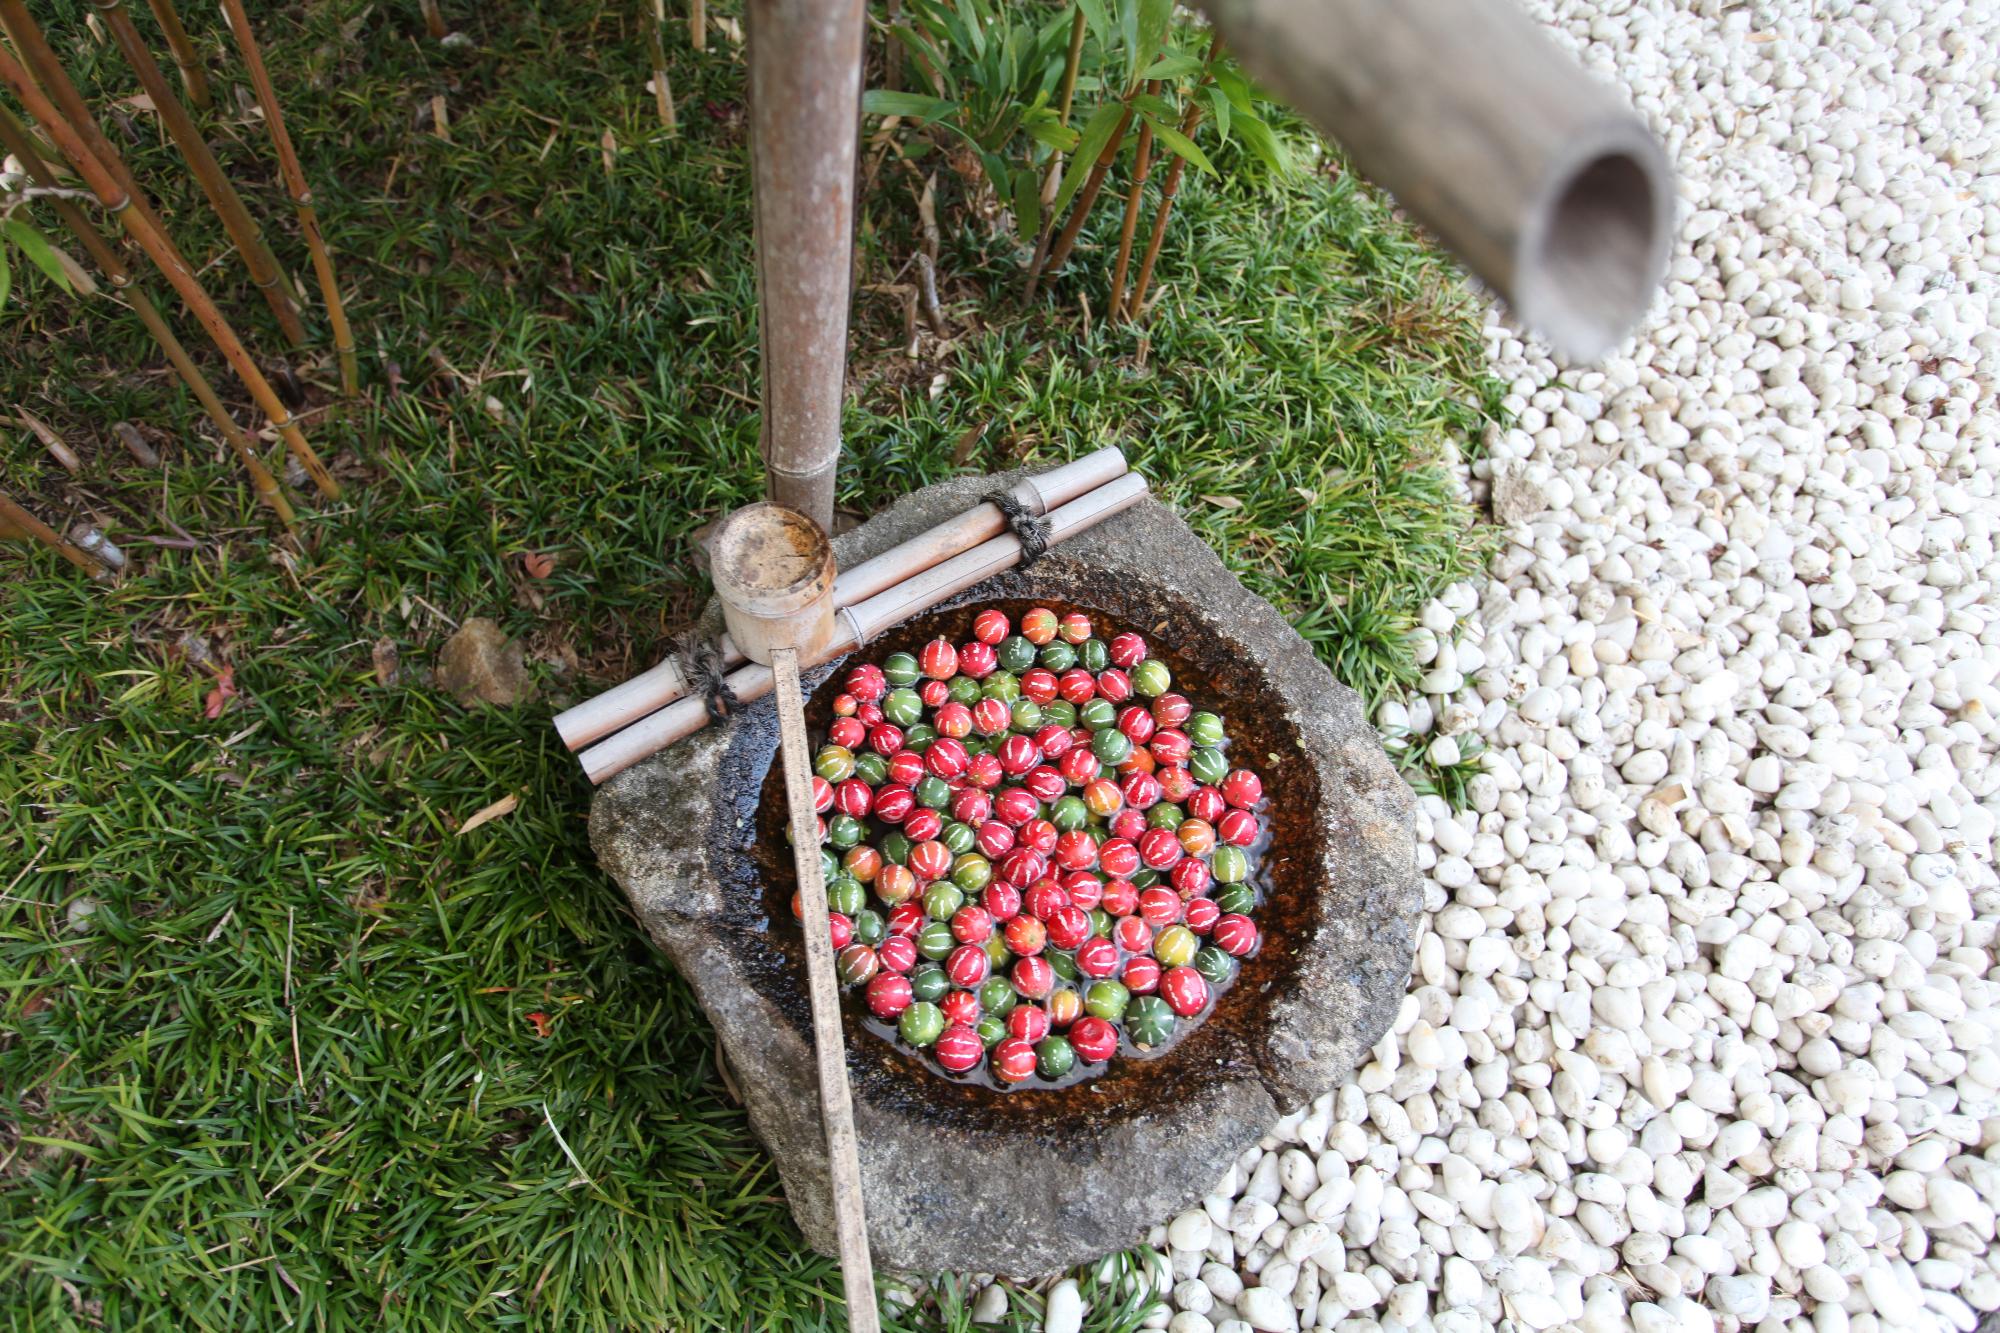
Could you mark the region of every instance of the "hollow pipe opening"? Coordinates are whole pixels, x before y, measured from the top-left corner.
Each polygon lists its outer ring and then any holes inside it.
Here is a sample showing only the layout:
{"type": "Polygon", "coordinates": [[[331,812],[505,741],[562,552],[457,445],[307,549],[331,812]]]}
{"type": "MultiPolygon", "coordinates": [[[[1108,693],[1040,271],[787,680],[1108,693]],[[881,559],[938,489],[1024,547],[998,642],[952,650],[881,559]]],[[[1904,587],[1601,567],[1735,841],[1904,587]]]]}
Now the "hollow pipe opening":
{"type": "Polygon", "coordinates": [[[1665,272],[1673,212],[1668,173],[1656,146],[1649,142],[1581,151],[1573,167],[1553,174],[1553,185],[1523,236],[1515,302],[1524,321],[1544,333],[1561,352],[1580,361],[1601,357],[1642,318],[1665,272]]]}

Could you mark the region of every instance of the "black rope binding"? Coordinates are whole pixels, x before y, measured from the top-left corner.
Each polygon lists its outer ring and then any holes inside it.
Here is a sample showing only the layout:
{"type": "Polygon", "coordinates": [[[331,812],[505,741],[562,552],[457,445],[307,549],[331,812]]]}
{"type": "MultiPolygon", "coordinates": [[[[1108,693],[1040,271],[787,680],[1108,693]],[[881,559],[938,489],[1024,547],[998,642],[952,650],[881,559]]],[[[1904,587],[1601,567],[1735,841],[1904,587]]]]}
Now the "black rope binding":
{"type": "Polygon", "coordinates": [[[727,683],[721,660],[713,642],[696,632],[690,632],[678,641],[676,655],[683,675],[692,689],[703,696],[706,710],[711,720],[718,723],[727,721],[741,704],[727,683]]]}
{"type": "Polygon", "coordinates": [[[981,497],[1001,510],[1014,534],[1021,542],[1023,552],[1018,568],[1027,569],[1046,554],[1050,545],[1050,526],[1047,518],[1031,514],[1025,506],[1010,494],[996,491],[981,497]]]}

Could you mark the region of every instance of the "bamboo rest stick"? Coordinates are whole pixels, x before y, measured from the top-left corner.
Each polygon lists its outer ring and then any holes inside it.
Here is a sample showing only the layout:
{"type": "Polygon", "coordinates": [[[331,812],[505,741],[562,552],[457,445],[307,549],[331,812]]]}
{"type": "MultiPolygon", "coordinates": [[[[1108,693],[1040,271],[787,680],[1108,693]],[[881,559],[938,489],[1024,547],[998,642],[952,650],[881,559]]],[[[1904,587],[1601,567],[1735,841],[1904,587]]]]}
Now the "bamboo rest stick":
{"type": "MultiPolygon", "coordinates": [[[[122,294],[201,405],[249,475],[254,492],[278,516],[287,531],[296,535],[295,513],[282,490],[146,292],[137,284],[119,254],[75,204],[64,198],[54,198],[51,205],[107,279],[111,287],[122,294]]],[[[48,188],[61,183],[42,159],[26,129],[7,107],[0,106],[0,146],[17,158],[38,183],[48,188]]]]}
{"type": "MultiPolygon", "coordinates": [[[[179,255],[140,196],[122,187],[114,170],[87,148],[78,130],[62,116],[10,52],[0,48],[0,81],[8,85],[105,207],[154,262],[206,330],[271,421],[290,450],[328,498],[339,498],[340,487],[324,466],[225,318],[179,255]]],[[[9,19],[10,36],[16,31],[12,2],[0,8],[9,19]]]]}
{"type": "MultiPolygon", "coordinates": [[[[834,584],[834,607],[847,608],[1007,530],[1001,510],[988,501],[841,573],[834,584]]],[[[566,746],[575,751],[643,718],[685,696],[690,688],[678,660],[671,656],[643,673],[556,716],[554,723],[566,746]]],[[[1045,515],[1125,473],[1126,461],[1117,447],[1108,447],[1015,485],[1010,494],[1036,515],[1045,515]]],[[[725,668],[733,668],[748,659],[727,635],[718,644],[725,668]]]]}
{"type": "MultiPolygon", "coordinates": [[[[884,630],[1019,562],[1022,552],[1020,541],[1009,531],[850,608],[838,618],[834,640],[804,663],[809,666],[844,653],[884,630]]],[[[705,700],[685,697],[577,754],[591,783],[599,783],[708,725],[705,700]]],[[[1050,542],[1060,542],[1134,505],[1148,493],[1145,479],[1129,472],[1050,513],[1050,542]]],[[[771,669],[753,664],[733,672],[726,681],[738,701],[748,703],[769,693],[774,686],[771,669]]]]}
{"type": "Polygon", "coordinates": [[[784,647],[773,652],[771,667],[776,682],[780,739],[798,884],[806,925],[804,931],[815,1050],[849,1328],[856,1333],[879,1333],[872,1265],[868,1247],[858,1153],[831,940],[826,924],[828,913],[810,779],[798,654],[784,647]]]}

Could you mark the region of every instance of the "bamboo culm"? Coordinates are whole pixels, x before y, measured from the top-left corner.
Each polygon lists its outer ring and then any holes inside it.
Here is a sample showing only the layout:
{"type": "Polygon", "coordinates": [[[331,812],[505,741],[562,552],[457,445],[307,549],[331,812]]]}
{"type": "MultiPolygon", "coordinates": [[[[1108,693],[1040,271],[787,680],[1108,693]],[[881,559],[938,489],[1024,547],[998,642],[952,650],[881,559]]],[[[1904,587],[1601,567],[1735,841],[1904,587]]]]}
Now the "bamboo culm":
{"type": "MultiPolygon", "coordinates": [[[[1139,271],[1125,305],[1123,317],[1136,322],[1143,314],[1146,295],[1185,167],[1185,159],[1176,154],[1162,183],[1161,195],[1139,271]]],[[[1181,121],[1180,132],[1183,138],[1191,141],[1203,115],[1197,96],[1190,95],[1181,121]]],[[[1212,39],[1204,64],[1203,75],[1196,87],[1196,93],[1212,82],[1215,63],[1221,54],[1223,43],[1219,34],[1212,39]]],[[[1115,304],[1110,315],[1115,319],[1119,313],[1115,304]]]]}
{"type": "Polygon", "coordinates": [[[199,55],[180,20],[172,0],[149,0],[149,6],[162,31],[175,62],[189,103],[197,109],[206,110],[211,104],[212,98],[199,55]]]}
{"type": "Polygon", "coordinates": [[[0,520],[14,528],[26,533],[54,550],[69,562],[88,573],[94,579],[105,578],[110,572],[107,567],[92,559],[81,550],[17,503],[4,491],[0,491],[0,520]]]}
{"type": "MultiPolygon", "coordinates": [[[[113,287],[120,291],[196,398],[245,469],[260,500],[275,512],[287,530],[296,535],[296,514],[276,480],[145,291],[135,283],[128,267],[108,240],[72,201],[59,198],[51,200],[57,213],[113,287]]],[[[59,182],[43,161],[26,128],[6,107],[0,107],[0,145],[15,156],[42,186],[54,187],[59,182]]]]}
{"type": "Polygon", "coordinates": [[[1070,214],[1049,255],[1044,272],[1057,272],[1066,261],[1102,187],[1109,170],[1123,146],[1125,135],[1134,114],[1133,108],[1127,105],[1116,127],[1081,189],[1073,201],[1070,214]]]}
{"type": "Polygon", "coordinates": [[[241,0],[221,0],[222,8],[243,59],[257,97],[310,254],[326,311],[339,365],[343,393],[352,399],[359,391],[355,345],[342,300],[334,267],[321,232],[313,198],[283,119],[283,113],[241,0]]]}
{"type": "MultiPolygon", "coordinates": [[[[1044,211],[1030,268],[1026,295],[1031,300],[1047,257],[1054,230],[1053,205],[1060,186],[1064,156],[1059,150],[1052,154],[1042,187],[1041,203],[1044,211]]],[[[1085,13],[1079,4],[1073,7],[1072,26],[1059,98],[1058,123],[1067,129],[1072,108],[1082,49],[1087,26],[1085,13]]]]}
{"type": "Polygon", "coordinates": [[[67,122],[11,53],[0,49],[0,81],[8,85],[107,210],[113,213],[136,244],[148,254],[221,350],[293,454],[324,495],[337,499],[340,490],[239,338],[155,222],[142,197],[125,191],[109,168],[88,151],[78,131],[67,122]]]}
{"type": "Polygon", "coordinates": [[[96,10],[148,96],[232,240],[254,282],[269,305],[287,342],[296,348],[308,341],[289,287],[261,231],[152,56],[122,0],[92,0],[96,10]]]}
{"type": "MultiPolygon", "coordinates": [[[[1154,134],[1152,123],[1147,120],[1141,128],[1136,149],[1132,180],[1129,187],[1107,310],[1107,319],[1115,322],[1119,317],[1124,298],[1131,254],[1144,189],[1151,167],[1151,154],[1154,134]]],[[[1157,94],[1159,81],[1152,81],[1147,85],[1149,94],[1157,94]]]]}

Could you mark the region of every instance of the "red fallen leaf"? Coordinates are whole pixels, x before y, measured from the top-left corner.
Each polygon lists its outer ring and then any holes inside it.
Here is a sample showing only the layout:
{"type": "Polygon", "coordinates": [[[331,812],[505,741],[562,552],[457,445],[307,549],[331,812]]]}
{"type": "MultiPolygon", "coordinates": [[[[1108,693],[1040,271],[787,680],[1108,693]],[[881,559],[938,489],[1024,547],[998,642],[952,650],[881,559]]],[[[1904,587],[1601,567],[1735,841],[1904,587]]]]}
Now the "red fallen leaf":
{"type": "Polygon", "coordinates": [[[529,577],[540,580],[548,578],[555,567],[556,561],[553,555],[536,552],[525,552],[522,556],[523,567],[529,577]]]}
{"type": "Polygon", "coordinates": [[[551,1024],[548,1015],[540,1010],[529,1013],[525,1016],[528,1022],[534,1027],[538,1038],[545,1038],[550,1034],[551,1024]]]}
{"type": "Polygon", "coordinates": [[[225,666],[218,672],[216,684],[205,696],[204,716],[210,720],[218,719],[226,709],[228,700],[238,696],[240,692],[233,683],[233,666],[225,666]]]}

